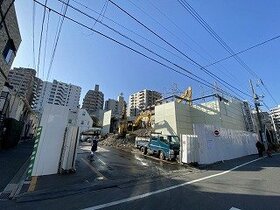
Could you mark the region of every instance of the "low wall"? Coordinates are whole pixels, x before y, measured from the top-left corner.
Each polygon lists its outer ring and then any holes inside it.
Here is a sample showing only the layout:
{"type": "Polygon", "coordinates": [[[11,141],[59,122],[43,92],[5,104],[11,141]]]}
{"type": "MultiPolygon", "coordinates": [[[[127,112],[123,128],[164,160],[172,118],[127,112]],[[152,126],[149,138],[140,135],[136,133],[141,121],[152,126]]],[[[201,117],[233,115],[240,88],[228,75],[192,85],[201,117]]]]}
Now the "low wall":
{"type": "Polygon", "coordinates": [[[196,124],[194,127],[194,135],[182,135],[182,162],[187,163],[193,162],[197,162],[200,164],[210,164],[219,161],[232,159],[240,157],[257,153],[256,149],[255,144],[257,140],[257,134],[249,132],[222,128],[218,128],[212,125],[205,125],[196,124]],[[218,130],[217,134],[213,133],[218,130]]]}

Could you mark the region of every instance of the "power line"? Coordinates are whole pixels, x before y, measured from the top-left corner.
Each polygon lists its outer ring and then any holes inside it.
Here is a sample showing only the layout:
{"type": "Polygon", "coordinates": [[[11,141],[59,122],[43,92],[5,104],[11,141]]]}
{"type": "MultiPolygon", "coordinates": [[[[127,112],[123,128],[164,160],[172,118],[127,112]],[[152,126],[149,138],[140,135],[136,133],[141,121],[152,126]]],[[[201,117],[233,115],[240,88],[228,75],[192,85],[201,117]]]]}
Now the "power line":
{"type": "MultiPolygon", "coordinates": [[[[231,55],[235,54],[235,52],[230,48],[228,44],[225,43],[225,42],[212,28],[198,13],[186,0],[177,0],[183,7],[186,10],[195,18],[198,22],[214,39],[231,55]]],[[[238,57],[239,56],[234,56],[235,60],[247,71],[252,75],[258,79],[260,77],[251,69],[250,69],[248,65],[244,63],[245,62],[238,57]]]]}
{"type": "MultiPolygon", "coordinates": [[[[98,15],[98,16],[94,23],[92,27],[93,28],[99,20],[101,16],[102,17],[105,17],[103,16],[105,13],[108,5],[108,1],[106,0],[99,14],[98,15]]],[[[95,32],[93,32],[89,35],[91,35],[95,32]]],[[[60,1],[63,3],[65,2],[60,1]]],[[[102,19],[101,20],[102,22],[102,19]]]]}
{"type": "MultiPolygon", "coordinates": [[[[211,86],[200,81],[192,77],[177,70],[155,59],[149,56],[148,56],[141,52],[119,41],[109,36],[104,34],[101,32],[91,28],[88,26],[74,19],[69,17],[64,14],[62,14],[57,11],[46,6],[46,8],[50,9],[50,11],[51,11],[77,24],[89,30],[93,31],[98,34],[120,45],[142,56],[156,63],[160,64],[160,65],[169,69],[177,73],[185,76],[193,80],[210,88],[213,88],[213,86],[211,86]]],[[[36,3],[42,6],[44,6],[43,4],[36,0],[34,0],[36,3]]],[[[225,92],[226,95],[233,96],[226,92],[225,92]]]]}
{"type": "MultiPolygon", "coordinates": [[[[196,45],[212,59],[215,60],[213,56],[205,49],[190,36],[167,15],[162,11],[150,0],[149,1],[149,3],[163,16],[172,24],[187,37],[196,45]]],[[[230,71],[220,64],[219,63],[220,68],[221,66],[223,70],[226,70],[224,71],[220,70],[222,69],[217,68],[219,71],[227,76],[233,77],[232,78],[236,81],[237,81],[241,84],[242,84],[238,78],[230,72],[230,71]]],[[[205,58],[202,54],[196,51],[193,52],[195,52],[201,57],[208,62],[210,63],[212,62],[208,59],[210,58],[205,58]]],[[[204,67],[206,68],[205,65],[204,67]]]]}
{"type": "Polygon", "coordinates": [[[35,53],[35,20],[36,6],[35,1],[33,1],[33,5],[32,18],[32,39],[33,55],[33,67],[35,70],[36,66],[35,56],[36,58],[35,53]]]}
{"type": "Polygon", "coordinates": [[[205,66],[203,67],[209,67],[216,64],[226,60],[235,56],[243,53],[253,49],[257,47],[261,46],[267,43],[275,40],[279,38],[280,38],[280,35],[274,37],[259,43],[247,48],[236,53],[232,55],[226,57],[222,59],[216,61],[212,63],[205,66]]]}
{"type": "MultiPolygon", "coordinates": [[[[50,72],[52,67],[55,56],[56,51],[57,47],[61,32],[63,23],[64,21],[68,6],[66,5],[64,9],[64,10],[60,24],[58,27],[57,36],[55,37],[55,41],[53,50],[51,58],[50,63],[47,74],[47,81],[49,78],[50,72]]],[[[70,0],[67,0],[67,4],[68,4],[70,0]]],[[[37,3],[39,2],[37,1],[36,1],[37,3]]],[[[54,11],[53,9],[52,11],[54,11]]]]}
{"type": "Polygon", "coordinates": [[[260,78],[260,81],[264,88],[270,96],[276,105],[276,106],[279,105],[276,100],[273,96],[269,90],[260,78]]]}
{"type": "Polygon", "coordinates": [[[203,56],[198,52],[194,49],[181,38],[178,36],[173,32],[167,28],[153,17],[153,16],[150,15],[144,10],[133,2],[134,1],[129,0],[128,1],[141,11],[141,12],[145,14],[150,18],[164,29],[173,36],[177,38],[179,40],[190,49],[198,55],[205,59],[205,57],[203,56]]]}
{"type": "Polygon", "coordinates": [[[195,64],[200,67],[200,69],[213,78],[219,80],[219,81],[224,83],[233,88],[239,92],[245,95],[250,96],[249,94],[244,92],[237,88],[233,86],[221,78],[216,75],[205,68],[200,64],[194,60],[177,48],[172,44],[165,39],[163,38],[154,31],[148,27],[140,21],[125,10],[122,8],[117,4],[111,0],[109,0],[110,4],[111,2],[112,4],[123,12],[138,23],[149,31],[164,42],[185,57],[195,64]]]}
{"type": "Polygon", "coordinates": [[[46,28],[45,41],[44,48],[43,63],[43,69],[42,67],[43,72],[43,76],[42,78],[46,77],[45,76],[45,70],[46,54],[47,49],[48,35],[49,22],[50,14],[50,10],[48,10],[48,14],[46,28]]]}
{"type": "MultiPolygon", "coordinates": [[[[169,50],[150,40],[143,36],[128,28],[112,19],[104,15],[104,18],[110,21],[126,30],[145,40],[150,43],[167,52],[180,59],[189,63],[190,64],[195,66],[196,65],[190,62],[190,61],[185,59],[181,57],[169,50]]],[[[97,14],[101,14],[100,13],[79,2],[75,0],[72,0],[72,1],[85,8],[97,14]]]]}
{"type": "MultiPolygon", "coordinates": [[[[46,9],[44,8],[43,16],[42,21],[41,29],[40,33],[39,46],[38,53],[37,68],[37,72],[39,78],[40,76],[40,64],[41,52],[42,40],[44,28],[45,21],[46,9]]],[[[44,6],[45,5],[46,7],[48,0],[45,0],[44,6]]]]}
{"type": "MultiPolygon", "coordinates": [[[[108,28],[116,33],[117,33],[123,37],[131,41],[135,44],[143,48],[153,54],[164,60],[169,63],[179,68],[187,73],[188,73],[208,84],[212,85],[212,84],[205,80],[199,77],[191,72],[169,60],[162,56],[139,43],[125,35],[121,33],[115,29],[109,26],[84,12],[76,8],[69,4],[66,6],[68,6],[74,10],[88,17],[89,18],[94,20],[98,22],[102,25],[108,28]]],[[[66,4],[61,0],[58,1],[63,2],[61,3],[66,4]]],[[[234,92],[233,90],[229,88],[232,92],[234,92]]]]}
{"type": "MultiPolygon", "coordinates": [[[[231,54],[231,57],[234,57],[237,62],[248,72],[256,78],[259,79],[260,77],[243,61],[238,55],[234,55],[238,53],[236,53],[230,48],[228,44],[226,44],[223,40],[209,25],[198,13],[199,12],[195,11],[193,7],[185,0],[177,0],[183,7],[184,8],[198,21],[200,25],[202,25],[205,30],[220,44],[223,48],[231,54]]],[[[262,81],[262,84],[266,89],[269,94],[273,100],[277,103],[276,101],[267,88],[262,81]]],[[[276,39],[280,37],[274,37],[271,41],[276,39]]],[[[265,40],[265,42],[263,44],[267,42],[265,40]]]]}
{"type": "MultiPolygon", "coordinates": [[[[155,52],[148,48],[136,41],[126,35],[125,35],[113,28],[104,23],[103,23],[97,19],[78,9],[74,7],[70,4],[67,5],[67,6],[80,13],[91,19],[92,19],[104,26],[118,34],[134,43],[135,44],[141,47],[151,53],[157,56],[167,62],[179,68],[189,74],[194,76],[199,79],[209,84],[212,84],[207,81],[201,78],[194,74],[190,71],[178,65],[164,57],[155,52]]],[[[64,4],[62,0],[57,0],[64,4]]]]}

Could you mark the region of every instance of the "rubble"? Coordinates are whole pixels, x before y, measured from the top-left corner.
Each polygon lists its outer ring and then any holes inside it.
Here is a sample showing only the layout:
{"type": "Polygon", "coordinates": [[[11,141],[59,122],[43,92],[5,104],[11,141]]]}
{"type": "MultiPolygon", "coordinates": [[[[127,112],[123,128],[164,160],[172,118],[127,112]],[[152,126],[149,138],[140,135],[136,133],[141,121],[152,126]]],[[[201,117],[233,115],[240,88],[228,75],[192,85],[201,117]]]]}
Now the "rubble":
{"type": "Polygon", "coordinates": [[[118,138],[120,137],[116,134],[110,134],[108,137],[103,140],[101,140],[98,144],[102,146],[116,147],[117,148],[128,151],[132,151],[134,149],[135,137],[130,138],[132,137],[118,138]]]}
{"type": "Polygon", "coordinates": [[[101,140],[98,144],[102,146],[116,147],[117,148],[128,151],[133,151],[135,148],[135,138],[136,136],[147,137],[151,135],[151,134],[154,130],[152,128],[149,128],[145,129],[139,129],[132,132],[126,135],[126,137],[122,138],[117,134],[109,134],[106,139],[101,140]]]}
{"type": "Polygon", "coordinates": [[[151,136],[151,133],[155,131],[154,130],[153,128],[141,128],[143,129],[139,129],[132,132],[132,134],[136,135],[137,136],[143,137],[147,137],[151,136]]]}

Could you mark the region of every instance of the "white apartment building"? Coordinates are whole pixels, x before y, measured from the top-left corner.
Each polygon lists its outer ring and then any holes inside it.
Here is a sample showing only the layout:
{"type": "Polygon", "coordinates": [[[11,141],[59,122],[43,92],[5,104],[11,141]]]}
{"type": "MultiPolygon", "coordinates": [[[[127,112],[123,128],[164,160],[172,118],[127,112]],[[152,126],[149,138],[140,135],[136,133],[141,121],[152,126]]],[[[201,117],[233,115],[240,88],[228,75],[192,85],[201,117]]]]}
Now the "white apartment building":
{"type": "Polygon", "coordinates": [[[69,109],[74,111],[78,109],[79,107],[79,103],[81,91],[81,87],[70,84],[65,83],[55,80],[52,82],[45,81],[38,84],[37,90],[37,94],[33,104],[33,110],[42,113],[43,109],[46,104],[52,104],[69,107],[69,109]]]}
{"type": "Polygon", "coordinates": [[[274,128],[276,131],[277,139],[280,139],[280,105],[279,105],[276,107],[271,109],[270,112],[270,116],[271,116],[273,120],[273,124],[274,128]]]}
{"type": "Polygon", "coordinates": [[[161,99],[162,95],[159,92],[145,89],[143,90],[138,92],[131,95],[130,95],[129,99],[129,103],[127,111],[128,111],[128,116],[137,116],[140,112],[141,110],[145,110],[146,108],[155,104],[157,100],[161,99]]]}

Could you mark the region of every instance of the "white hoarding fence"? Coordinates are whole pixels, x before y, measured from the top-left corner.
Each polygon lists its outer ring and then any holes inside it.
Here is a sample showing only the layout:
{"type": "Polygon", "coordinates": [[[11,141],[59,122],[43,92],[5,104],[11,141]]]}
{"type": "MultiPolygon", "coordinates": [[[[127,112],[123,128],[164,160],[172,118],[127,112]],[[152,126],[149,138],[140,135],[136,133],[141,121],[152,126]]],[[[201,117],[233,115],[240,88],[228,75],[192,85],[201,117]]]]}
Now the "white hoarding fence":
{"type": "Polygon", "coordinates": [[[182,148],[182,162],[185,163],[190,163],[199,162],[198,157],[199,159],[198,148],[198,137],[195,135],[181,135],[182,145],[181,150],[182,148]]]}
{"type": "Polygon", "coordinates": [[[255,144],[257,140],[257,134],[245,131],[235,130],[222,128],[218,128],[212,125],[207,125],[195,124],[194,127],[194,135],[182,135],[182,162],[185,163],[197,162],[201,164],[208,164],[213,163],[219,161],[232,159],[240,157],[257,153],[256,149],[255,144]]]}

